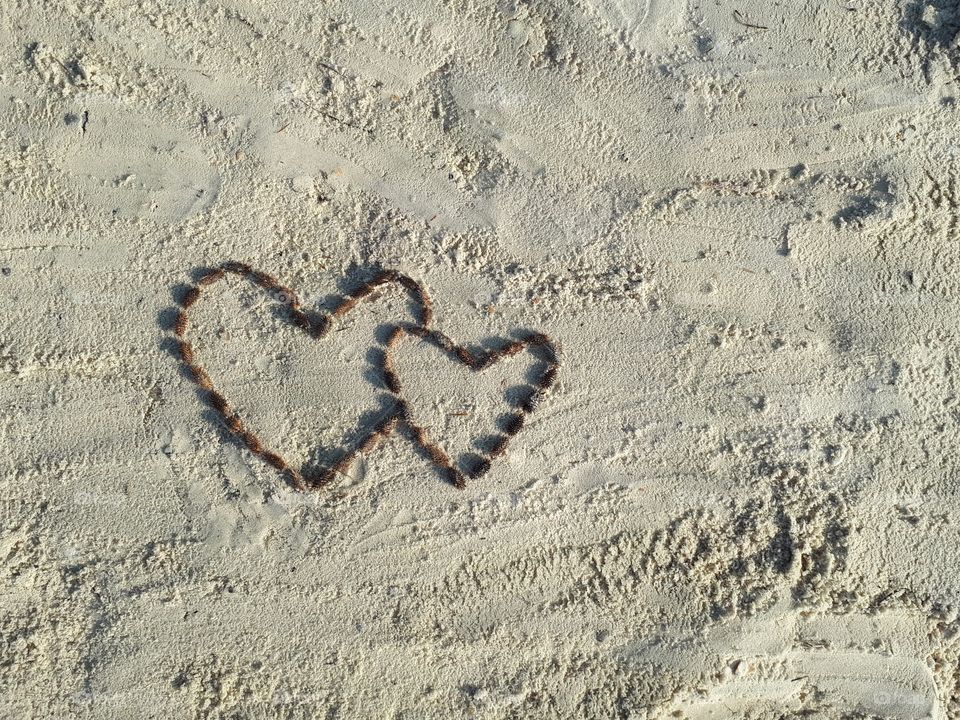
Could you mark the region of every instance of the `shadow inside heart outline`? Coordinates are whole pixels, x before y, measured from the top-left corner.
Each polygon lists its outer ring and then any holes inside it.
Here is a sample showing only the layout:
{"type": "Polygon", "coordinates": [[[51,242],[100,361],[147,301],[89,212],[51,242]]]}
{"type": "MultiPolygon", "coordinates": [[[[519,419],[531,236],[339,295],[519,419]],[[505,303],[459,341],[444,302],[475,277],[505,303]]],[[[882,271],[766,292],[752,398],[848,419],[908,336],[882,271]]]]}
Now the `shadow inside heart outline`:
{"type": "Polygon", "coordinates": [[[405,324],[395,327],[387,341],[384,356],[383,377],[389,389],[398,399],[399,417],[409,429],[414,441],[455,487],[465,488],[467,479],[478,479],[490,469],[492,460],[504,454],[511,440],[524,426],[528,417],[539,405],[545,394],[555,382],[559,371],[559,362],[556,344],[543,333],[527,332],[519,339],[508,342],[493,350],[473,351],[456,343],[442,332],[423,326],[405,324]],[[404,397],[402,386],[393,359],[393,353],[400,342],[410,335],[432,344],[475,372],[480,372],[507,358],[526,350],[537,354],[543,363],[541,371],[533,378],[522,400],[515,405],[516,409],[504,422],[499,433],[484,455],[474,455],[472,467],[466,472],[461,471],[443,448],[430,438],[425,429],[415,421],[408,400],[404,397]]]}
{"type": "Polygon", "coordinates": [[[286,306],[289,321],[316,339],[323,339],[330,331],[334,320],[343,317],[381,286],[398,283],[412,295],[418,306],[421,326],[428,327],[432,319],[432,304],[424,288],[411,278],[393,270],[382,271],[373,279],[341,299],[328,315],[307,315],[296,293],[268,274],[242,263],[230,261],[215,269],[204,272],[184,294],[173,327],[180,357],[194,382],[200,387],[204,400],[217,414],[226,426],[251,452],[282,472],[292,486],[298,490],[316,489],[330,484],[338,474],[345,474],[354,460],[371,449],[395,430],[400,414],[396,408],[380,416],[377,422],[359,430],[360,439],[353,448],[346,451],[335,465],[323,467],[319,473],[309,473],[306,468],[294,469],[281,455],[265,447],[256,434],[250,431],[222,393],[214,385],[208,374],[196,360],[192,344],[185,337],[189,322],[189,310],[200,300],[203,291],[231,274],[241,276],[270,293],[278,302],[286,306]]]}

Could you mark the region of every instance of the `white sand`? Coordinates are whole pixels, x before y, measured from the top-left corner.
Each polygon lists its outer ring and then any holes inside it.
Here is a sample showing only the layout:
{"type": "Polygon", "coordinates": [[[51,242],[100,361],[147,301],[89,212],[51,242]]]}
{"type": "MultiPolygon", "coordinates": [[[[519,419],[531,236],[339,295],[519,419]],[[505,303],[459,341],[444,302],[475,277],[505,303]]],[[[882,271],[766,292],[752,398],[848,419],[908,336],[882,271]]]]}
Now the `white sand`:
{"type": "MultiPolygon", "coordinates": [[[[0,16],[0,232],[0,456],[3,500],[0,713],[3,718],[960,718],[960,526],[958,522],[960,211],[958,96],[960,14],[950,0],[848,0],[814,3],[582,0],[576,2],[306,3],[3,0],[0,16]],[[360,461],[331,489],[304,496],[228,435],[185,376],[172,348],[173,307],[199,268],[243,260],[291,285],[315,311],[380,268],[395,268],[425,283],[436,306],[435,327],[468,344],[527,328],[549,333],[562,347],[561,379],[501,460],[462,493],[447,484],[402,433],[360,461]]],[[[385,292],[317,343],[276,317],[261,292],[229,279],[205,295],[190,329],[203,365],[264,441],[297,465],[338,442],[387,395],[371,376],[378,324],[413,320],[402,293],[385,292]]],[[[403,343],[396,358],[414,412],[451,454],[461,454],[507,410],[502,393],[529,369],[521,355],[477,377],[420,342],[403,343]]]]}

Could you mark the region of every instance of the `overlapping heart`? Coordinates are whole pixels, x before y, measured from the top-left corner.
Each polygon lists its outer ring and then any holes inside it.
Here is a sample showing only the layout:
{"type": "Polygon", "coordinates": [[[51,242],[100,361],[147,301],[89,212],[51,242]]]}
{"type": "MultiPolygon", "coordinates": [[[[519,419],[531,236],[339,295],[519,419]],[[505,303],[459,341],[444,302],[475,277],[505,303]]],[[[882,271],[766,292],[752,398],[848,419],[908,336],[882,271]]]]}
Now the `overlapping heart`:
{"type": "Polygon", "coordinates": [[[543,333],[526,333],[519,339],[506,342],[497,350],[473,351],[455,343],[446,335],[429,327],[432,321],[432,304],[425,290],[418,282],[396,271],[386,270],[339,301],[329,314],[307,315],[297,294],[270,275],[238,262],[228,262],[201,275],[182,297],[174,325],[174,331],[180,356],[194,382],[200,387],[206,402],[214,409],[230,432],[253,453],[281,472],[295,489],[302,491],[326,487],[340,474],[344,474],[360,455],[368,452],[392,433],[401,423],[407,427],[413,440],[455,487],[464,488],[468,478],[479,478],[490,469],[491,461],[504,454],[510,441],[523,427],[529,414],[533,412],[555,381],[559,370],[559,361],[554,343],[543,333]],[[192,344],[186,338],[190,310],[200,299],[204,290],[231,274],[246,278],[286,305],[289,321],[316,339],[326,337],[335,321],[343,317],[383,286],[398,284],[407,290],[417,306],[419,324],[396,325],[390,333],[381,368],[385,382],[396,398],[394,409],[372,426],[359,431],[360,440],[343,454],[336,464],[315,472],[295,468],[278,453],[264,446],[258,436],[250,430],[196,359],[192,344]],[[452,358],[476,372],[480,372],[501,360],[526,350],[538,357],[541,367],[529,386],[529,391],[519,403],[484,456],[477,456],[472,466],[465,472],[458,469],[448,455],[416,421],[402,388],[393,360],[393,350],[405,337],[415,337],[431,343],[443,350],[452,358]]]}

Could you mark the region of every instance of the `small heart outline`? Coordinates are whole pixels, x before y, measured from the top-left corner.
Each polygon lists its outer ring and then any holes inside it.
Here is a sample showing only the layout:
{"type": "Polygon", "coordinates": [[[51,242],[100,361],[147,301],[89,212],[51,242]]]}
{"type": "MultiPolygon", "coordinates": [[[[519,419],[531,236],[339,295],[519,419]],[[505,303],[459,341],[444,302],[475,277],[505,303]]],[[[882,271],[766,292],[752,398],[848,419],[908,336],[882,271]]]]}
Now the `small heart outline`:
{"type": "Polygon", "coordinates": [[[547,335],[537,332],[525,332],[522,338],[511,341],[497,349],[475,352],[455,342],[444,333],[421,325],[401,324],[393,329],[387,340],[382,371],[387,387],[397,397],[399,417],[410,431],[414,441],[446,476],[447,480],[459,489],[465,488],[468,479],[478,479],[489,471],[493,460],[503,455],[511,441],[524,427],[528,418],[540,405],[545,395],[557,380],[560,365],[557,345],[547,335]],[[393,352],[405,337],[416,337],[432,344],[475,372],[481,372],[501,361],[526,350],[540,351],[545,368],[529,386],[531,390],[506,422],[494,445],[484,454],[469,472],[465,473],[456,467],[448,453],[414,420],[409,403],[404,397],[402,387],[393,359],[393,352]]]}

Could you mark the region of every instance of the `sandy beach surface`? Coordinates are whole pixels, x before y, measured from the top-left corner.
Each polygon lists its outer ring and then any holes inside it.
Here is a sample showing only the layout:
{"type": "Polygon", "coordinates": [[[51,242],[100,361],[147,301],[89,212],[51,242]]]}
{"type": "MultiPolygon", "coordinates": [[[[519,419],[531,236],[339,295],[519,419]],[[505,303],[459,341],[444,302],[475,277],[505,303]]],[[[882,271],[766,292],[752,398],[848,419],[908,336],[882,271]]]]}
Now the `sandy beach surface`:
{"type": "Polygon", "coordinates": [[[960,10],[952,0],[834,0],[814,3],[749,0],[464,0],[312,3],[0,0],[0,631],[0,718],[311,718],[936,719],[960,718],[960,452],[960,123],[960,10]]]}

